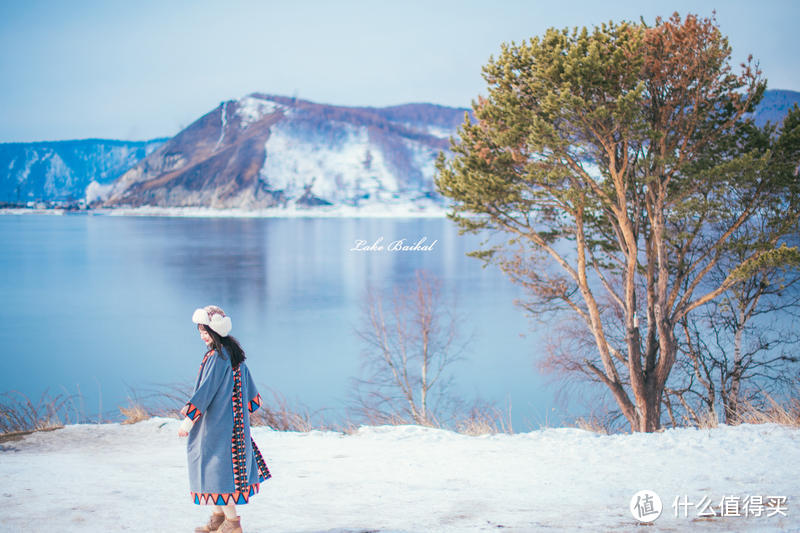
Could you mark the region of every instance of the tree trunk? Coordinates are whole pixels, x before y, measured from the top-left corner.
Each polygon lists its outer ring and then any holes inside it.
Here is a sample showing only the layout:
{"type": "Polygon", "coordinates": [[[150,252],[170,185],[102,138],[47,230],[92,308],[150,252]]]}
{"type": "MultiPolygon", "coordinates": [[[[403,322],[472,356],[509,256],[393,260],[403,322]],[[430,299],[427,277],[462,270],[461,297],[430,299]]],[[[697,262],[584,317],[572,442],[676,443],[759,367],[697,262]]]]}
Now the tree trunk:
{"type": "Polygon", "coordinates": [[[421,413],[423,421],[427,424],[427,393],[428,389],[427,378],[427,360],[422,364],[421,375],[422,373],[421,380],[422,381],[421,388],[421,413]]]}
{"type": "MultiPolygon", "coordinates": [[[[729,383],[722,383],[722,388],[724,392],[723,398],[726,424],[736,424],[739,420],[739,397],[741,385],[742,369],[742,347],[744,328],[744,324],[747,318],[745,315],[744,309],[740,309],[736,328],[734,334],[734,358],[733,367],[728,377],[729,383]]],[[[722,378],[724,381],[725,377],[723,372],[722,378]]]]}
{"type": "Polygon", "coordinates": [[[663,392],[656,387],[650,386],[647,387],[643,405],[638,409],[640,413],[639,422],[639,427],[638,431],[647,432],[654,432],[661,428],[660,418],[661,412],[661,401],[663,392]]]}

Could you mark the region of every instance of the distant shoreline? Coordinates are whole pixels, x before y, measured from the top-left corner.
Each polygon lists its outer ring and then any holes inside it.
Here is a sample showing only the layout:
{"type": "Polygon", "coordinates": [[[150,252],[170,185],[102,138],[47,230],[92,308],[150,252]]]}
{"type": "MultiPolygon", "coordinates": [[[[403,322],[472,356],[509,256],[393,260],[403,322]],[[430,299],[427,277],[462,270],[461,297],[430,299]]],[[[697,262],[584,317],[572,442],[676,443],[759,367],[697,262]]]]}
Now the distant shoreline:
{"type": "Polygon", "coordinates": [[[359,207],[344,206],[305,208],[269,208],[251,210],[234,208],[186,207],[160,207],[148,206],[133,208],[122,207],[118,208],[86,209],[78,210],[58,208],[0,208],[0,215],[57,215],[124,216],[190,218],[445,218],[447,209],[437,207],[423,208],[403,204],[395,205],[388,204],[359,207]]]}

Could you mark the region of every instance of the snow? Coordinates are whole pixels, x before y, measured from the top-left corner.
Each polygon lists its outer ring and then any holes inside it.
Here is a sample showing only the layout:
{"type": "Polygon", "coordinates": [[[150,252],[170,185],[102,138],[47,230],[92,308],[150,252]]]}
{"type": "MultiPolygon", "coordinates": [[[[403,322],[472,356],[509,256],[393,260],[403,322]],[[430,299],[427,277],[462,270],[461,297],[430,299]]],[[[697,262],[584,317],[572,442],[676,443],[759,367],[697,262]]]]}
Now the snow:
{"type": "Polygon", "coordinates": [[[60,191],[66,190],[70,190],[73,186],[74,177],[71,170],[57,153],[53,151],[47,150],[41,161],[49,161],[46,171],[45,176],[44,190],[47,197],[54,197],[58,195],[60,191]]]}
{"type": "Polygon", "coordinates": [[[447,210],[429,201],[417,201],[419,202],[401,201],[390,203],[374,202],[357,207],[344,205],[320,206],[309,208],[293,205],[252,210],[235,208],[221,209],[206,207],[168,207],[146,206],[134,208],[119,208],[95,210],[94,213],[115,216],[156,216],[179,217],[204,217],[213,218],[224,217],[247,218],[285,218],[344,217],[383,218],[416,217],[446,217],[447,210]]]}
{"type": "MultiPolygon", "coordinates": [[[[366,125],[333,119],[327,120],[323,128],[318,124],[319,116],[302,111],[271,126],[269,136],[265,144],[265,158],[259,177],[270,190],[283,192],[291,208],[303,209],[295,203],[309,187],[312,195],[337,205],[362,207],[377,203],[398,203],[417,204],[425,193],[432,189],[438,150],[430,147],[428,143],[411,138],[396,138],[371,129],[366,125]]],[[[263,102],[259,98],[252,101],[263,102]]]]}
{"type": "Polygon", "coordinates": [[[405,139],[404,142],[411,155],[412,161],[415,169],[419,169],[422,179],[422,183],[417,186],[433,183],[433,177],[436,172],[436,161],[439,150],[431,148],[425,145],[405,139]]]}
{"type": "Polygon", "coordinates": [[[389,168],[380,149],[371,145],[366,127],[356,127],[346,123],[334,122],[330,125],[333,131],[322,133],[313,131],[308,132],[297,127],[289,120],[273,126],[266,144],[266,159],[261,171],[262,178],[272,190],[283,190],[288,197],[296,198],[303,194],[305,186],[314,181],[311,191],[316,196],[335,203],[347,200],[365,194],[380,198],[397,191],[399,186],[396,176],[389,168]],[[369,167],[365,163],[369,151],[371,159],[369,167]]]}
{"type": "Polygon", "coordinates": [[[161,146],[163,145],[163,141],[153,141],[155,142],[150,142],[145,145],[145,156],[149,155],[161,146]]]}
{"type": "Polygon", "coordinates": [[[401,122],[402,125],[411,130],[420,132],[442,139],[448,139],[452,136],[457,136],[457,126],[453,128],[448,128],[436,125],[417,122],[401,122]]]}
{"type": "Polygon", "coordinates": [[[235,113],[240,118],[240,125],[242,129],[259,120],[263,117],[276,111],[285,108],[281,104],[268,100],[251,96],[247,96],[238,100],[235,113]]]}
{"type": "Polygon", "coordinates": [[[94,180],[92,180],[87,187],[85,193],[85,200],[87,204],[97,200],[107,198],[113,189],[113,184],[111,183],[103,185],[94,180]]]}
{"type": "Polygon", "coordinates": [[[433,136],[444,139],[449,139],[449,137],[457,135],[455,130],[431,125],[425,128],[425,132],[433,136]]]}
{"type": "Polygon", "coordinates": [[[17,174],[17,183],[23,183],[27,181],[30,175],[31,170],[34,164],[39,161],[39,154],[37,150],[32,148],[25,148],[24,168],[17,174]]]}
{"type": "MultiPolygon", "coordinates": [[[[238,508],[247,533],[359,531],[448,532],[485,531],[642,531],[628,510],[631,496],[643,488],[659,493],[665,510],[647,531],[800,531],[800,523],[794,518],[800,504],[800,481],[796,466],[800,460],[800,430],[767,424],[709,429],[671,429],[661,433],[603,436],[577,429],[544,429],[515,435],[467,436],[448,431],[414,426],[361,427],[354,434],[314,431],[308,433],[280,432],[260,427],[252,432],[273,475],[249,504],[238,508]],[[672,503],[676,495],[698,501],[706,495],[716,503],[724,496],[787,496],[786,516],[731,516],[705,520],[673,515],[672,503]]],[[[207,510],[189,502],[184,441],[176,436],[179,420],[156,418],[133,425],[75,425],[51,432],[39,432],[0,446],[4,530],[19,532],[154,531],[186,531],[206,521],[207,510]]]]}
{"type": "Polygon", "coordinates": [[[222,105],[220,115],[221,122],[220,131],[220,135],[214,149],[215,151],[220,146],[222,142],[224,137],[227,120],[226,115],[227,102],[223,102],[222,105]]]}

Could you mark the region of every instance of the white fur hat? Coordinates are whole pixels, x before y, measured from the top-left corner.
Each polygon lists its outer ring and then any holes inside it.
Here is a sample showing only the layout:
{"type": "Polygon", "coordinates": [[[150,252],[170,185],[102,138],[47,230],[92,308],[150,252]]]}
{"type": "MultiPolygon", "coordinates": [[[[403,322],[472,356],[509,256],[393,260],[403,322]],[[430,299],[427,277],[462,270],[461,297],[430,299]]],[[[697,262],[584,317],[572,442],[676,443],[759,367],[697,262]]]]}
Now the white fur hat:
{"type": "Polygon", "coordinates": [[[230,317],[226,316],[223,310],[216,306],[210,305],[203,308],[199,308],[195,310],[192,316],[192,321],[197,324],[202,324],[208,326],[221,336],[224,337],[228,336],[232,328],[232,322],[230,317]]]}

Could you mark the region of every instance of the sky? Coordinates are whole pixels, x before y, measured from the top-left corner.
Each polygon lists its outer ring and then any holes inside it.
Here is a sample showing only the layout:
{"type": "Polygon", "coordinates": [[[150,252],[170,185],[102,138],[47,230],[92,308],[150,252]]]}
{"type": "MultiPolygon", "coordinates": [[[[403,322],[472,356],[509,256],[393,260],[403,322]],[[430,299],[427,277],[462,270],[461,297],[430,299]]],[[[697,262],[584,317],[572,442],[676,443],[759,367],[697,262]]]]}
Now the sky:
{"type": "Polygon", "coordinates": [[[0,4],[0,143],[89,138],[139,140],[171,136],[222,102],[256,92],[291,96],[323,103],[353,106],[387,106],[420,101],[466,108],[486,87],[480,71],[490,56],[499,54],[501,44],[541,35],[549,27],[593,26],[609,20],[652,20],[675,11],[710,16],[715,9],[722,32],[729,37],[736,64],[751,54],[759,61],[770,88],[800,90],[800,63],[795,32],[800,15],[800,2],[792,0],[593,1],[346,1],[219,1],[191,0],[83,1],[3,0],[0,4]]]}

